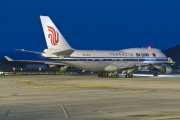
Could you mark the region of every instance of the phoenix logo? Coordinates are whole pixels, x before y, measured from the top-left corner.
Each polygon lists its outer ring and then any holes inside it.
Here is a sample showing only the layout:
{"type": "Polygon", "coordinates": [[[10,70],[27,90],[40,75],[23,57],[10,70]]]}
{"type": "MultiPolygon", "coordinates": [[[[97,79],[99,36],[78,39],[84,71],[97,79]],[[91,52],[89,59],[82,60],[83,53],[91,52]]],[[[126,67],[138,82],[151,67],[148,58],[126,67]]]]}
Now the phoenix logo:
{"type": "Polygon", "coordinates": [[[53,27],[49,26],[46,27],[48,27],[48,31],[52,33],[48,34],[48,38],[50,38],[51,42],[51,43],[53,46],[57,45],[59,41],[58,32],[56,31],[55,30],[53,27]]]}
{"type": "Polygon", "coordinates": [[[156,57],[156,54],[154,53],[152,53],[153,57],[156,57]]]}

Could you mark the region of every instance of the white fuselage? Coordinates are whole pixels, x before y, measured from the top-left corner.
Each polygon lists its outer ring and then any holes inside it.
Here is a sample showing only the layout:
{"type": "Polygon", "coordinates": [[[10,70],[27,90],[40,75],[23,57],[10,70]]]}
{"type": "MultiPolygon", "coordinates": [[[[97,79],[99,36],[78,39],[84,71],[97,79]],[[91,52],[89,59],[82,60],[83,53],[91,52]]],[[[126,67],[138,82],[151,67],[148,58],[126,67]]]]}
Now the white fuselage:
{"type": "Polygon", "coordinates": [[[49,58],[68,65],[87,71],[97,72],[104,71],[111,72],[120,71],[125,68],[135,67],[140,66],[144,66],[152,64],[165,63],[168,61],[167,57],[158,49],[153,48],[149,49],[145,48],[129,48],[131,49],[127,49],[116,51],[96,50],[76,50],[68,57],[63,57],[65,58],[59,57],[49,57],[49,58]]]}

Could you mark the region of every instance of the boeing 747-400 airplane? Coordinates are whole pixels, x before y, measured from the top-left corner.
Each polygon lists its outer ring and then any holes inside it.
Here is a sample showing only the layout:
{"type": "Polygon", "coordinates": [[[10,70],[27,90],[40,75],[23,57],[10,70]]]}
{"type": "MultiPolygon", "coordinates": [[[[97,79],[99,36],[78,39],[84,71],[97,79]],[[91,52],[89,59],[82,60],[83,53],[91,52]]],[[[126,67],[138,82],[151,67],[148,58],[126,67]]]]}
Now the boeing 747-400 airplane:
{"type": "MultiPolygon", "coordinates": [[[[62,64],[66,65],[62,68],[66,69],[68,66],[72,66],[82,70],[83,71],[87,71],[94,72],[98,74],[98,77],[118,77],[118,73],[122,72],[120,73],[126,74],[124,77],[129,78],[133,77],[133,72],[136,68],[138,70],[145,69],[151,71],[151,73],[155,76],[159,75],[157,74],[159,73],[163,73],[167,74],[172,72],[172,68],[171,68],[170,64],[174,64],[171,58],[167,58],[161,50],[153,48],[134,48],[119,50],[113,51],[115,50],[79,50],[73,49],[62,35],[55,25],[48,16],[40,16],[41,21],[46,41],[48,49],[45,49],[44,52],[37,52],[20,49],[22,51],[28,52],[32,52],[38,54],[42,54],[43,56],[53,60],[51,63],[51,61],[45,62],[47,61],[37,61],[37,62],[42,62],[46,64],[50,64],[52,66],[57,67],[62,64]]],[[[29,62],[31,61],[23,60],[13,60],[6,56],[6,58],[10,61],[25,61],[29,62]]],[[[35,60],[31,62],[36,62],[35,60]]]]}

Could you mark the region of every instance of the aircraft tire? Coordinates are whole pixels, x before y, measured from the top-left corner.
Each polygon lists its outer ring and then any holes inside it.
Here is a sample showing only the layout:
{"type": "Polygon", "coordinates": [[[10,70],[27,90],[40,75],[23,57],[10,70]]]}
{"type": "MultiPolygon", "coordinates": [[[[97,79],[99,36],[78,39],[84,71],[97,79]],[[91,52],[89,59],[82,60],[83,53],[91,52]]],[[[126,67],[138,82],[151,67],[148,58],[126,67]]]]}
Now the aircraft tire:
{"type": "Polygon", "coordinates": [[[125,78],[128,78],[128,75],[125,75],[125,78]]]}

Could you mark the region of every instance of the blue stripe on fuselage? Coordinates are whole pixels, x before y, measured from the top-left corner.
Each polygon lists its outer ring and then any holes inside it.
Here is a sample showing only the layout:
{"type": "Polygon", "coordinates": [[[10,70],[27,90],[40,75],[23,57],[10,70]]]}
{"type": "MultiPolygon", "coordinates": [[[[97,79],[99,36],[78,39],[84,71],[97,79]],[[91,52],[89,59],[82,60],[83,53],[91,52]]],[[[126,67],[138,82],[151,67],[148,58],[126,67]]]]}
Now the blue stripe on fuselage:
{"type": "Polygon", "coordinates": [[[142,62],[147,61],[151,62],[150,61],[154,62],[155,61],[159,61],[157,62],[164,61],[162,62],[167,61],[168,61],[168,59],[163,57],[164,58],[152,58],[154,59],[150,58],[141,58],[143,57],[136,59],[130,58],[126,58],[122,59],[121,57],[121,59],[115,58],[113,60],[111,56],[111,59],[106,57],[106,60],[104,56],[104,59],[100,58],[97,58],[95,59],[91,57],[92,58],[79,58],[73,59],[75,58],[71,59],[73,58],[49,58],[51,59],[61,61],[141,61],[142,62]]]}

